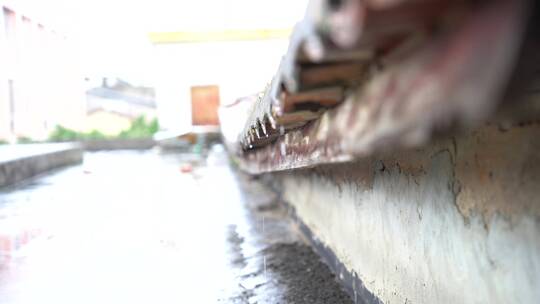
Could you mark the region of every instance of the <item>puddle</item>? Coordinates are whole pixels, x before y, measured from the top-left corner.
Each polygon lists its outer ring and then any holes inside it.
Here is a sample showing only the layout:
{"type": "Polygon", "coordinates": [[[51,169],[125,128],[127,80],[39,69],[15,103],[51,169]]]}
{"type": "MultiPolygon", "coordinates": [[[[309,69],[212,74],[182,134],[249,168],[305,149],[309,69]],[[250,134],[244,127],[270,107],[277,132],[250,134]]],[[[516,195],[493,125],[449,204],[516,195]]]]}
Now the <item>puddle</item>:
{"type": "MultiPolygon", "coordinates": [[[[233,173],[224,161],[212,161],[213,165],[195,168],[198,177],[177,170],[187,157],[137,152],[118,151],[85,154],[85,164],[56,172],[32,182],[30,187],[21,187],[0,193],[0,207],[0,239],[9,232],[21,246],[5,245],[1,250],[10,251],[10,260],[0,272],[0,304],[37,303],[208,303],[319,303],[317,299],[324,299],[328,303],[346,303],[341,294],[327,289],[340,289],[330,284],[332,278],[328,270],[290,228],[286,212],[277,200],[277,196],[258,181],[233,173]]],[[[214,160],[226,156],[214,155],[214,160]]]]}

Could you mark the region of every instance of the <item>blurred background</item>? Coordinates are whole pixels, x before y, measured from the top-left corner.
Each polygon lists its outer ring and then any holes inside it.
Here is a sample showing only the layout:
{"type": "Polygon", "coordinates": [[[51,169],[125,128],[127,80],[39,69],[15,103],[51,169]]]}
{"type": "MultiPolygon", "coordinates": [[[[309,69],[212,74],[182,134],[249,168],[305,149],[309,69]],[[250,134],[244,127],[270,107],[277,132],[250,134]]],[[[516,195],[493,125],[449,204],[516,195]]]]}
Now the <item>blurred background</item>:
{"type": "MultiPolygon", "coordinates": [[[[218,107],[232,104],[240,97],[260,92],[272,78],[286,49],[292,27],[304,14],[306,1],[213,0],[193,1],[0,0],[0,303],[186,303],[245,302],[256,294],[245,292],[270,280],[263,251],[269,244],[255,235],[265,230],[275,234],[275,229],[265,228],[264,216],[247,217],[237,179],[231,172],[223,146],[219,142],[218,107]],[[248,262],[242,257],[245,249],[252,256],[248,262]],[[254,272],[248,278],[240,279],[246,271],[254,272]],[[158,141],[161,150],[153,149],[158,141]]],[[[275,195],[265,192],[262,203],[274,203],[275,195]]],[[[272,300],[267,291],[261,291],[260,299],[272,300]]]]}
{"type": "Polygon", "coordinates": [[[440,0],[263,0],[0,0],[0,304],[55,303],[320,303],[540,303],[540,186],[540,104],[538,10],[529,0],[462,1],[440,0]]]}
{"type": "Polygon", "coordinates": [[[169,134],[185,133],[194,125],[214,126],[218,124],[217,105],[233,103],[236,98],[261,91],[277,69],[281,56],[285,53],[289,34],[295,23],[302,18],[307,1],[256,1],[250,0],[216,1],[117,1],[17,0],[0,2],[2,8],[0,42],[0,141],[7,143],[37,141],[66,140],[74,137],[87,138],[134,137],[151,135],[159,130],[169,134]],[[138,125],[138,131],[130,130],[134,123],[138,125]]]}

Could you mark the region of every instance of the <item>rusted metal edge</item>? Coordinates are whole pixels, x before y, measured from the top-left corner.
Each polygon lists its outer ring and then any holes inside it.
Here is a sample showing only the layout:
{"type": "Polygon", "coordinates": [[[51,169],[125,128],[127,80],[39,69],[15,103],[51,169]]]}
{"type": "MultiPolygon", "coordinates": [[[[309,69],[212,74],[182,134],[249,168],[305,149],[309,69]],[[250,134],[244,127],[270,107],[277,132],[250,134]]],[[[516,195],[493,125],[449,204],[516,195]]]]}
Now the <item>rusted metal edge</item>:
{"type": "Polygon", "coordinates": [[[244,127],[240,141],[244,151],[267,145],[272,134],[267,134],[267,126],[271,127],[268,133],[279,133],[302,126],[319,116],[317,114],[340,103],[343,98],[322,102],[319,98],[299,99],[294,96],[301,95],[315,97],[318,91],[332,88],[341,90],[358,85],[366,80],[372,67],[379,64],[375,59],[377,53],[383,53],[402,44],[404,40],[409,40],[413,33],[425,32],[444,12],[449,6],[461,8],[464,1],[433,0],[429,1],[396,1],[391,5],[382,9],[377,1],[344,0],[340,1],[312,0],[309,5],[306,16],[295,27],[286,53],[275,76],[264,92],[260,94],[244,127]]]}
{"type": "MultiPolygon", "coordinates": [[[[349,90],[345,101],[340,105],[323,113],[319,118],[302,127],[274,133],[274,138],[251,150],[245,151],[239,156],[240,167],[251,173],[258,173],[293,169],[327,163],[347,161],[383,150],[418,146],[428,141],[434,130],[443,130],[455,125],[469,125],[478,123],[490,116],[496,107],[514,64],[518,52],[527,15],[527,1],[498,0],[486,3],[467,13],[456,27],[411,53],[405,55],[375,74],[365,83],[349,90]]],[[[272,104],[267,89],[265,105],[272,104]]],[[[259,109],[260,113],[270,114],[267,109],[259,109]]]]}

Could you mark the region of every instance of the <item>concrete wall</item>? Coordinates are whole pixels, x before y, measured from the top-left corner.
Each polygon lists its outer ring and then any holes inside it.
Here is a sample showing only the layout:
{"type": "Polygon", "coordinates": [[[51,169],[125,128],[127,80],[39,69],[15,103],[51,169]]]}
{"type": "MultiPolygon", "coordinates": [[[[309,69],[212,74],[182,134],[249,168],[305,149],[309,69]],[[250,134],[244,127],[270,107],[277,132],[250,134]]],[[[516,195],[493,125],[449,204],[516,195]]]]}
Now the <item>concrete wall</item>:
{"type": "Polygon", "coordinates": [[[35,144],[12,146],[8,146],[2,149],[2,153],[0,153],[0,187],[9,186],[54,169],[70,165],[81,163],[83,159],[83,151],[79,145],[71,143],[59,143],[55,144],[35,144]]]}
{"type": "Polygon", "coordinates": [[[84,141],[80,143],[85,151],[115,150],[144,150],[153,148],[157,143],[151,138],[142,138],[140,139],[116,139],[96,140],[92,140],[84,141]]]}
{"type": "Polygon", "coordinates": [[[454,139],[437,142],[421,150],[377,156],[354,163],[317,168],[293,174],[280,174],[285,199],[295,210],[297,215],[319,241],[332,251],[349,272],[356,274],[367,289],[384,303],[540,303],[540,179],[540,124],[529,124],[502,129],[496,126],[487,126],[454,139]]]}
{"type": "Polygon", "coordinates": [[[87,132],[98,131],[102,133],[110,136],[114,136],[118,135],[122,131],[127,130],[131,125],[133,119],[127,116],[116,113],[100,110],[88,113],[85,119],[85,131],[87,132]]]}

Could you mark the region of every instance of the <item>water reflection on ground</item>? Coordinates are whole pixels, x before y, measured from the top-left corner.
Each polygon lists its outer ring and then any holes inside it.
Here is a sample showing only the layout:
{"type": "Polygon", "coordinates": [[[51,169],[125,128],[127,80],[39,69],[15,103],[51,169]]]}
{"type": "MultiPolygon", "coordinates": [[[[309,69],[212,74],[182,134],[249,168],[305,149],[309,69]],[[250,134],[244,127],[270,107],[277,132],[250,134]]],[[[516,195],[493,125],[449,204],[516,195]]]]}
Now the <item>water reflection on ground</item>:
{"type": "MultiPolygon", "coordinates": [[[[307,248],[290,229],[283,207],[278,205],[276,195],[248,177],[235,175],[228,166],[223,152],[211,156],[205,161],[191,155],[168,154],[161,155],[152,151],[142,152],[119,151],[86,154],[84,164],[62,170],[0,193],[0,303],[267,303],[273,303],[286,298],[287,282],[276,270],[281,262],[272,256],[272,246],[286,244],[307,248]],[[185,170],[185,163],[193,164],[193,170],[185,170]]],[[[296,269],[296,276],[301,278],[303,269],[296,269]]],[[[313,254],[313,263],[320,263],[313,254]]],[[[288,260],[295,261],[297,257],[291,256],[288,260]]]]}

